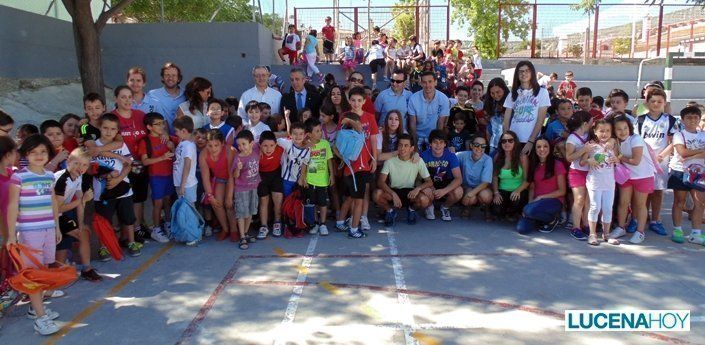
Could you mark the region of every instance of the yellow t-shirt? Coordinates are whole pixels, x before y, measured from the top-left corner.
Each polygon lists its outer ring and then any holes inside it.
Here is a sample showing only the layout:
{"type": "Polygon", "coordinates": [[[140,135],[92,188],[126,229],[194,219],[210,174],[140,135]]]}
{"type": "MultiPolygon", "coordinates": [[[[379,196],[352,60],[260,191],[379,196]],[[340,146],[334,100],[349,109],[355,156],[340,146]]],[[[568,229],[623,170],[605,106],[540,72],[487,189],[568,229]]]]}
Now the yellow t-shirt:
{"type": "Polygon", "coordinates": [[[423,160],[421,159],[415,164],[412,159],[405,161],[401,161],[398,157],[394,157],[386,161],[381,171],[382,174],[388,175],[389,179],[390,187],[394,189],[409,188],[414,188],[417,176],[419,176],[423,179],[431,177],[423,160]]]}

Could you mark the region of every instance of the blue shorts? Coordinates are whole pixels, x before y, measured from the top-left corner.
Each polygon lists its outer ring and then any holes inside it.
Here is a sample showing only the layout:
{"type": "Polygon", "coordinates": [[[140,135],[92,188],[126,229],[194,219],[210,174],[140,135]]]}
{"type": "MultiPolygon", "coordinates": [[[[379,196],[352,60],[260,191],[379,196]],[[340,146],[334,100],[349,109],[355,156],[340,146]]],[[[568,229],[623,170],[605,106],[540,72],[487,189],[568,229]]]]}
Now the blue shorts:
{"type": "Polygon", "coordinates": [[[175,193],[175,190],[172,176],[150,176],[149,180],[151,191],[152,200],[159,200],[170,196],[175,193]]]}
{"type": "Polygon", "coordinates": [[[284,180],[283,183],[283,189],[284,193],[283,194],[285,198],[293,192],[293,190],[297,184],[296,182],[288,181],[289,180],[284,180]]]}

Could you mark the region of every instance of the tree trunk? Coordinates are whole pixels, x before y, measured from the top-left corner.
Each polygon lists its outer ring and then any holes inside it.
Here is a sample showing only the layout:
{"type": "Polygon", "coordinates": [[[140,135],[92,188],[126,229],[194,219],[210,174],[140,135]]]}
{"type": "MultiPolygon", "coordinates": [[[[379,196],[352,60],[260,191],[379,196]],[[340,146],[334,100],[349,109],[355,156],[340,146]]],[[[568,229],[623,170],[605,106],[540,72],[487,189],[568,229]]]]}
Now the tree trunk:
{"type": "Polygon", "coordinates": [[[100,37],[91,19],[82,26],[81,20],[74,20],[74,32],[79,71],[81,77],[84,94],[92,92],[98,93],[105,99],[102,67],[100,37]]]}

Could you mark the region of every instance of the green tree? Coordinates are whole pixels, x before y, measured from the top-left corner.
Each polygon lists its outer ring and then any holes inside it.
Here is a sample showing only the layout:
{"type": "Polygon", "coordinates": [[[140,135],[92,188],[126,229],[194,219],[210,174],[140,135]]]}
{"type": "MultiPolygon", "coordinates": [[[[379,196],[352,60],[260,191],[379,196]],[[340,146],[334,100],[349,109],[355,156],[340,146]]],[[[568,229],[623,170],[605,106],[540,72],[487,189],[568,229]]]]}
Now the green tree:
{"type": "Polygon", "coordinates": [[[583,53],[583,47],[579,44],[571,44],[573,45],[569,45],[566,49],[568,53],[574,57],[580,57],[583,53]]]}
{"type": "MultiPolygon", "coordinates": [[[[474,43],[484,57],[492,59],[498,58],[496,50],[498,43],[497,38],[499,29],[498,25],[499,1],[495,0],[450,0],[454,9],[453,22],[463,25],[467,25],[470,36],[474,36],[474,43]]],[[[530,7],[525,1],[520,0],[511,5],[503,4],[501,11],[501,29],[500,33],[501,39],[505,44],[500,45],[500,54],[506,50],[506,44],[511,34],[522,40],[526,39],[530,30],[530,21],[528,15],[530,7]]]]}
{"type": "MultiPolygon", "coordinates": [[[[192,1],[170,0],[135,0],[132,4],[125,9],[123,13],[128,16],[136,19],[140,22],[152,23],[161,21],[161,5],[163,1],[164,17],[164,22],[207,22],[211,21],[222,22],[239,22],[252,21],[252,11],[251,2],[247,0],[206,0],[192,1]]],[[[114,5],[119,0],[111,0],[114,5]]]]}
{"type": "Polygon", "coordinates": [[[392,9],[392,14],[395,18],[394,23],[392,30],[392,37],[397,38],[397,40],[404,40],[410,36],[415,34],[416,30],[415,16],[414,15],[411,8],[405,8],[398,5],[392,9]]]}
{"type": "Polygon", "coordinates": [[[276,14],[272,15],[271,13],[265,13],[263,16],[263,22],[262,24],[268,28],[275,35],[281,36],[282,35],[283,22],[283,18],[276,14]]]}
{"type": "Polygon", "coordinates": [[[631,38],[629,37],[619,37],[612,40],[612,48],[615,54],[621,55],[628,54],[630,53],[631,47],[631,38]]]}

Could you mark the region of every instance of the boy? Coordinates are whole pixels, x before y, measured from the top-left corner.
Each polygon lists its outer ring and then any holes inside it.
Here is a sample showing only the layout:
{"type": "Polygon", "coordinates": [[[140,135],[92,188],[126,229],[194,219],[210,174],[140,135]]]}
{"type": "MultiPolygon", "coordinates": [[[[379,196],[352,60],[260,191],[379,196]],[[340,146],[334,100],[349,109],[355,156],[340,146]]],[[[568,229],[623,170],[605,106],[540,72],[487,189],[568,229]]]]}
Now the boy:
{"type": "MultiPolygon", "coordinates": [[[[271,130],[265,123],[261,121],[261,115],[260,111],[259,102],[253,100],[246,104],[245,109],[248,115],[249,120],[249,124],[246,125],[246,129],[250,130],[254,136],[255,140],[258,141],[260,137],[263,132],[271,130]]],[[[300,112],[303,113],[303,108],[300,112]]]]}
{"type": "Polygon", "coordinates": [[[226,139],[226,145],[230,146],[234,144],[235,129],[224,121],[224,113],[227,108],[227,104],[225,101],[215,98],[211,98],[208,102],[208,112],[207,112],[210,122],[203,127],[206,130],[218,129],[226,139]]]}
{"type": "MultiPolygon", "coordinates": [[[[457,156],[447,149],[447,138],[445,134],[442,130],[437,129],[431,131],[429,135],[430,148],[420,154],[432,178],[433,186],[423,191],[434,200],[445,199],[441,207],[442,221],[451,221],[450,207],[461,200],[463,196],[462,181],[462,175],[457,156]]],[[[432,201],[425,211],[427,220],[435,220],[434,206],[432,201]]]]}
{"type": "Polygon", "coordinates": [[[162,138],[167,132],[166,124],[163,116],[158,113],[152,112],[145,115],[143,122],[149,133],[148,135],[140,140],[137,151],[144,166],[148,167],[150,189],[153,202],[152,217],[153,225],[150,230],[151,232],[151,238],[160,243],[165,243],[169,241],[168,234],[170,229],[171,209],[171,195],[174,194],[174,186],[172,174],[173,167],[172,162],[174,146],[173,139],[164,144],[162,138]],[[165,215],[164,228],[161,227],[162,221],[161,213],[163,208],[165,215]]]}
{"type": "Polygon", "coordinates": [[[305,140],[305,127],[301,122],[292,123],[290,133],[292,138],[277,138],[277,144],[283,148],[284,152],[282,163],[282,170],[281,177],[283,180],[283,197],[286,198],[293,190],[296,184],[304,185],[303,174],[301,173],[303,165],[307,164],[310,157],[310,150],[306,147],[305,140]]]}
{"type": "Polygon", "coordinates": [[[66,169],[66,161],[70,152],[69,152],[63,148],[64,138],[61,124],[55,120],[46,120],[40,124],[40,131],[43,136],[47,137],[52,144],[56,154],[45,166],[46,169],[50,171],[55,172],[61,169],[66,169]]]}
{"type": "Polygon", "coordinates": [[[593,100],[592,93],[591,89],[587,87],[578,88],[576,92],[577,102],[579,109],[584,111],[589,112],[593,119],[593,123],[604,118],[604,115],[601,110],[596,109],[592,107],[593,100]]]}
{"type": "MultiPolygon", "coordinates": [[[[668,167],[673,147],[672,140],[674,135],[677,130],[677,120],[670,114],[664,113],[664,109],[666,101],[666,95],[664,91],[659,89],[655,89],[647,94],[647,101],[648,113],[637,118],[637,126],[636,131],[653,150],[658,161],[653,163],[660,165],[663,173],[655,173],[655,189],[653,193],[649,195],[646,206],[650,206],[651,210],[649,229],[662,236],[666,236],[667,232],[661,222],[661,208],[663,197],[663,191],[667,189],[668,171],[668,167]]],[[[636,226],[630,226],[626,231],[631,232],[636,231],[636,226]]]]}
{"type": "Polygon", "coordinates": [[[9,136],[14,127],[14,120],[10,115],[5,112],[1,110],[0,111],[0,136],[9,136]]]}
{"type": "Polygon", "coordinates": [[[55,173],[56,182],[54,189],[56,201],[59,205],[59,227],[62,234],[62,239],[56,246],[56,261],[65,263],[68,251],[74,242],[78,239],[81,262],[83,267],[80,273],[81,278],[95,282],[102,281],[102,277],[91,267],[90,261],[91,255],[90,250],[89,229],[83,224],[85,203],[94,197],[92,192],[89,188],[84,195],[82,188],[82,176],[89,168],[91,157],[83,148],[77,148],[70,153],[66,169],[55,173]]]}
{"type": "Polygon", "coordinates": [[[476,118],[474,109],[468,104],[469,90],[466,86],[458,86],[455,91],[455,95],[458,103],[452,107],[449,112],[450,115],[448,121],[448,128],[452,131],[454,127],[455,118],[461,117],[465,119],[465,130],[472,135],[476,133],[478,129],[478,124],[476,118]]]}
{"type": "Polygon", "coordinates": [[[560,83],[558,89],[558,94],[570,100],[575,100],[575,96],[574,93],[577,88],[577,84],[573,81],[574,75],[572,71],[567,71],[565,74],[565,80],[560,83]]]}
{"type": "Polygon", "coordinates": [[[96,93],[87,93],[83,99],[84,109],[88,122],[84,124],[80,128],[80,134],[79,143],[87,148],[88,152],[94,157],[100,154],[105,157],[120,159],[125,163],[128,159],[111,151],[121,149],[123,141],[121,136],[117,134],[114,140],[108,145],[99,146],[94,142],[101,137],[101,117],[106,111],[105,102],[101,96],[96,93]]]}
{"type": "Polygon", "coordinates": [[[319,120],[315,118],[310,118],[305,122],[306,132],[309,138],[310,158],[309,162],[305,164],[302,170],[307,185],[308,201],[318,207],[320,215],[316,223],[308,233],[313,234],[320,233],[320,235],[325,236],[329,234],[328,230],[325,224],[327,218],[327,214],[329,201],[328,196],[328,186],[334,186],[334,177],[333,173],[334,169],[330,144],[327,140],[322,140],[322,133],[321,124],[319,120]]]}
{"type": "MultiPolygon", "coordinates": [[[[108,178],[106,182],[101,179],[93,178],[93,184],[95,207],[95,212],[110,221],[116,212],[121,226],[122,235],[127,241],[128,255],[135,257],[141,255],[142,245],[135,242],[134,225],[136,221],[132,196],[132,189],[128,188],[125,193],[116,198],[102,201],[100,197],[104,190],[115,188],[122,180],[129,184],[128,174],[131,170],[131,154],[124,141],[119,149],[110,151],[113,155],[120,155],[122,159],[112,158],[102,153],[93,158],[101,165],[110,167],[120,174],[116,177],[108,178]]],[[[119,130],[120,121],[116,114],[107,113],[100,117],[100,137],[94,143],[98,149],[115,143],[119,130]]],[[[110,261],[110,255],[105,247],[100,247],[99,254],[101,261],[110,261]]]]}
{"type": "Polygon", "coordinates": [[[282,48],[280,48],[277,52],[282,62],[286,62],[283,55],[287,55],[289,60],[290,65],[294,65],[296,61],[297,52],[301,47],[301,39],[296,32],[296,26],[291,23],[288,27],[288,33],[284,37],[282,44],[282,48]]]}
{"type": "Polygon", "coordinates": [[[378,188],[374,193],[374,201],[385,210],[385,226],[390,227],[394,226],[397,214],[396,208],[407,207],[407,224],[415,224],[417,218],[415,209],[425,209],[432,201],[432,196],[425,193],[433,185],[427,168],[423,161],[419,159],[415,164],[411,158],[415,150],[415,145],[413,138],[410,134],[405,133],[398,136],[398,155],[386,161],[378,178],[377,184],[378,188]],[[421,185],[414,187],[418,176],[424,181],[421,185]],[[386,184],[389,178],[390,183],[386,184]]]}
{"type": "Polygon", "coordinates": [[[473,136],[468,132],[466,124],[467,123],[467,119],[464,113],[458,113],[454,118],[453,123],[452,121],[453,128],[450,135],[449,144],[449,150],[454,153],[465,151],[470,149],[469,146],[470,141],[473,136]]]}
{"type": "Polygon", "coordinates": [[[484,84],[479,80],[475,80],[472,84],[470,95],[471,97],[470,104],[475,111],[483,110],[484,106],[484,103],[481,98],[484,93],[484,84]]]}
{"type": "Polygon", "coordinates": [[[620,89],[613,89],[608,96],[609,106],[610,104],[610,110],[607,116],[608,118],[613,113],[620,112],[625,114],[629,119],[632,123],[632,125],[636,125],[636,118],[631,114],[631,110],[627,109],[629,100],[628,94],[624,91],[620,89]]]}
{"type": "Polygon", "coordinates": [[[173,167],[173,181],[177,195],[185,197],[190,202],[195,204],[197,200],[197,189],[198,181],[196,177],[196,167],[198,160],[198,151],[193,137],[194,125],[193,120],[187,116],[175,118],[173,126],[176,134],[180,141],[175,151],[175,156],[173,167]]]}
{"type": "Polygon", "coordinates": [[[378,155],[377,144],[377,137],[379,130],[373,114],[363,111],[362,107],[365,101],[365,92],[363,88],[354,87],[349,92],[350,113],[358,116],[341,118],[339,125],[339,130],[344,125],[352,126],[365,134],[365,145],[357,160],[351,162],[352,172],[349,166],[344,168],[345,194],[349,196],[341,206],[341,210],[335,227],[343,232],[346,228],[343,221],[349,211],[352,216],[348,236],[352,238],[361,238],[367,236],[357,229],[360,224],[363,231],[371,229],[366,213],[369,207],[369,194],[368,185],[372,180],[372,172],[376,171],[378,155]]]}
{"type": "Polygon", "coordinates": [[[268,224],[269,201],[271,197],[273,205],[274,219],[272,230],[273,236],[278,237],[282,235],[281,230],[281,210],[283,199],[283,188],[281,168],[282,157],[284,150],[282,147],[277,145],[277,139],[275,135],[272,131],[267,131],[262,133],[259,140],[261,154],[259,164],[260,177],[261,181],[257,188],[260,208],[259,212],[261,225],[256,239],[262,240],[266,238],[269,232],[268,224]]]}
{"type": "Polygon", "coordinates": [[[236,141],[239,153],[233,159],[233,170],[226,188],[226,205],[234,200],[235,216],[240,239],[239,248],[244,250],[249,248],[249,243],[253,243],[257,240],[248,234],[253,215],[257,213],[258,205],[257,187],[260,182],[259,167],[259,160],[260,156],[259,147],[254,142],[254,135],[248,130],[244,130],[237,134],[236,141]]]}
{"type": "Polygon", "coordinates": [[[268,118],[272,115],[271,111],[271,107],[268,103],[264,102],[260,102],[258,105],[260,111],[261,121],[265,124],[268,118]]]}

